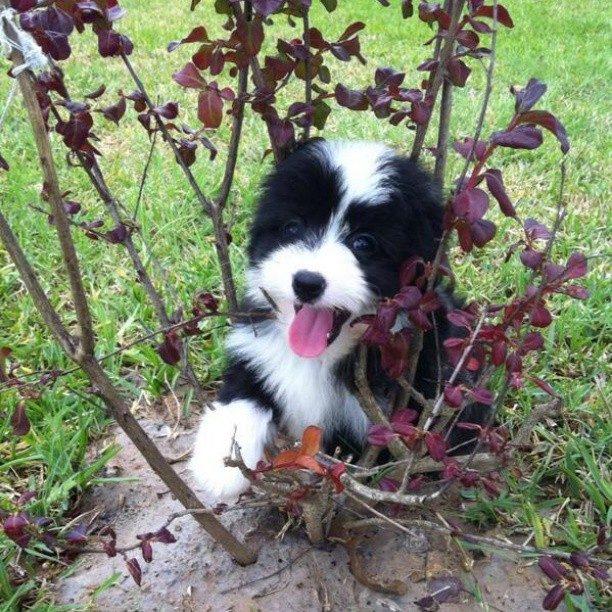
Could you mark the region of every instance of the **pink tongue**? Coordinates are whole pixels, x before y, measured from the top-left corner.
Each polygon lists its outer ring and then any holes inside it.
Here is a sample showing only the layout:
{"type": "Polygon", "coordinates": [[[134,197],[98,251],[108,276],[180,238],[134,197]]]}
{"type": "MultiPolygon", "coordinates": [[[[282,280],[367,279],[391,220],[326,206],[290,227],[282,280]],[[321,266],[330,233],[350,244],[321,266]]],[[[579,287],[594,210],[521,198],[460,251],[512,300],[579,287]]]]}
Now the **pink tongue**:
{"type": "Polygon", "coordinates": [[[314,308],[305,304],[297,313],[289,329],[289,343],[291,348],[297,355],[307,358],[313,358],[322,354],[325,350],[327,346],[327,338],[333,327],[333,310],[326,308],[314,308]]]}

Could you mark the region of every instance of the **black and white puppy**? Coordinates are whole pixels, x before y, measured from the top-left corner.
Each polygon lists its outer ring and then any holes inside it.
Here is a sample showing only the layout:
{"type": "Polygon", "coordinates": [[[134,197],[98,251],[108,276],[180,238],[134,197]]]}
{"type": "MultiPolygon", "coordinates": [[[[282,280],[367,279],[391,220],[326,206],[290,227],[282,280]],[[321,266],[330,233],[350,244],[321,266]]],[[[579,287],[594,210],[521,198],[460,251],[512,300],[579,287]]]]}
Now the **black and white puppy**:
{"type": "MultiPolygon", "coordinates": [[[[363,446],[369,424],[353,392],[355,353],[365,325],[350,325],[356,318],[375,311],[379,298],[393,296],[398,290],[400,265],[415,254],[428,262],[435,256],[442,230],[441,189],[417,165],[381,144],[365,142],[332,142],[319,140],[307,143],[282,162],[266,180],[251,232],[244,311],[271,310],[266,294],[278,309],[276,318],[243,320],[234,326],[227,341],[229,363],[214,411],[207,411],[202,420],[190,466],[209,500],[231,500],[248,488],[248,482],[236,468],[225,467],[224,458],[229,456],[234,435],[246,465],[255,467],[277,428],[298,439],[309,424],[322,427],[327,445],[335,444],[339,437],[356,448],[363,446]]],[[[438,376],[435,340],[427,333],[414,385],[429,398],[434,394],[438,376]]],[[[374,393],[382,398],[392,385],[375,362],[368,375],[374,393]]],[[[437,320],[440,343],[451,333],[442,315],[437,320]]],[[[452,308],[451,299],[445,298],[448,308],[452,308]]]]}

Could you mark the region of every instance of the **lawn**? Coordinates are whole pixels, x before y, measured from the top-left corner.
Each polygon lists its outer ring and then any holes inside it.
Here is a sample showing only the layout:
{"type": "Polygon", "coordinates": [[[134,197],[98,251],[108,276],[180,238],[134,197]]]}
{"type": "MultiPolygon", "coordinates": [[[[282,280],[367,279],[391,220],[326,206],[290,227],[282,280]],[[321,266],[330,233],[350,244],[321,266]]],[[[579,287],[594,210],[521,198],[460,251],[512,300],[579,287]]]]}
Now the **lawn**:
{"type": "MultiPolygon", "coordinates": [[[[541,106],[554,112],[565,123],[571,142],[566,190],[569,213],[554,250],[560,260],[577,248],[590,256],[589,299],[586,303],[557,298],[555,323],[547,329],[546,346],[534,372],[549,380],[564,398],[563,418],[537,427],[533,451],[522,459],[521,472],[508,477],[508,487],[499,499],[479,497],[468,516],[478,524],[501,524],[507,533],[523,533],[538,545],[586,548],[594,544],[597,525],[612,522],[609,464],[612,436],[608,358],[612,317],[609,284],[606,280],[610,254],[609,171],[611,156],[610,54],[606,52],[612,32],[598,1],[506,0],[517,26],[499,31],[495,85],[485,124],[485,134],[505,125],[514,105],[507,88],[535,76],[549,85],[541,106]]],[[[86,460],[87,443],[104,435],[108,422],[99,403],[85,392],[88,382],[76,373],[44,391],[40,399],[27,403],[32,430],[15,444],[10,435],[10,416],[18,399],[16,393],[0,390],[0,508],[17,492],[35,488],[39,492],[31,510],[59,519],[68,512],[76,496],[98,479],[97,469],[115,452],[110,447],[93,468],[86,460]]],[[[159,144],[154,153],[137,220],[147,241],[138,243],[156,281],[174,285],[185,305],[198,290],[219,291],[220,279],[212,246],[211,229],[168,150],[159,144]]],[[[0,176],[0,205],[28,251],[53,301],[71,319],[53,228],[27,205],[39,202],[41,181],[32,138],[21,104],[13,103],[0,130],[0,151],[13,168],[0,176]]],[[[123,0],[128,13],[119,26],[135,43],[133,61],[151,93],[161,101],[178,100],[188,122],[196,126],[195,95],[178,87],[170,77],[191,55],[186,47],[168,55],[165,45],[204,21],[212,34],[222,23],[205,1],[191,14],[188,1],[123,0]]],[[[102,355],[158,326],[151,307],[137,282],[123,248],[75,235],[102,355]]],[[[397,5],[385,9],[374,0],[343,1],[332,19],[314,2],[312,24],[324,23],[330,40],[355,19],[368,23],[360,39],[368,65],[335,63],[332,76],[358,88],[367,85],[376,66],[390,66],[407,71],[407,82],[418,82],[422,76],[413,68],[428,56],[421,44],[427,28],[417,19],[399,20],[397,5]]],[[[21,373],[43,369],[62,369],[69,364],[52,342],[6,253],[0,248],[0,346],[10,346],[21,373]]],[[[498,159],[508,190],[522,215],[553,221],[558,190],[561,154],[554,138],[547,136],[543,148],[533,152],[507,150],[498,159]]],[[[129,210],[135,206],[149,147],[146,134],[131,115],[118,126],[108,123],[99,130],[102,167],[113,190],[129,210]]],[[[517,262],[504,263],[505,250],[518,236],[517,229],[499,218],[504,236],[469,257],[453,251],[458,282],[465,296],[497,300],[527,279],[517,262]]],[[[266,136],[261,119],[248,115],[231,203],[233,244],[230,251],[239,279],[244,266],[246,234],[259,184],[271,161],[262,159],[266,136]]],[[[151,344],[142,344],[106,361],[109,372],[128,395],[156,397],[177,385],[177,370],[162,363],[151,344]]],[[[103,81],[108,87],[104,100],[111,103],[114,90],[134,88],[120,61],[98,58],[91,32],[77,37],[73,57],[63,65],[72,94],[94,91],[103,81]]],[[[378,139],[409,151],[413,133],[365,114],[336,109],[324,130],[327,137],[378,139]]],[[[21,585],[13,585],[17,549],[0,534],[0,600],[14,603],[26,595],[44,609],[47,595],[33,576],[26,575],[21,585]]],[[[471,135],[483,90],[484,71],[476,67],[466,89],[457,91],[452,135],[471,135]]],[[[192,344],[193,361],[201,381],[210,386],[217,380],[223,363],[223,328],[192,344]]],[[[82,218],[92,220],[103,216],[103,208],[82,172],[64,166],[60,174],[62,187],[83,204],[82,218]]],[[[221,153],[213,163],[201,156],[194,170],[205,191],[213,195],[220,184],[228,134],[226,126],[212,136],[221,153]]],[[[544,394],[530,387],[509,397],[503,419],[515,429],[544,394]]],[[[0,108],[8,96],[10,79],[0,78],[0,108]]],[[[451,152],[449,177],[456,174],[462,160],[451,152]]],[[[63,145],[54,137],[58,161],[64,157],[63,145]]]]}

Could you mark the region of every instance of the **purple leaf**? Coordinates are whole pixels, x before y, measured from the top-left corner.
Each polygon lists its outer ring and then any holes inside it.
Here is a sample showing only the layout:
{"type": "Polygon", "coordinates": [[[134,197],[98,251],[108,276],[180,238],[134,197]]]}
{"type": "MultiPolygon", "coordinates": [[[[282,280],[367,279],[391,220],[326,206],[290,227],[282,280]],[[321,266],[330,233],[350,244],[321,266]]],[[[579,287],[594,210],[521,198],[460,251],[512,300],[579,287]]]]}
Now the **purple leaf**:
{"type": "Polygon", "coordinates": [[[450,384],[446,384],[444,388],[444,401],[450,406],[454,408],[460,407],[462,405],[464,397],[462,388],[459,386],[454,386],[450,384]]]}
{"type": "Polygon", "coordinates": [[[396,434],[390,429],[384,425],[374,425],[370,427],[367,437],[368,444],[378,447],[386,447],[390,441],[396,437],[396,434]]]}
{"type": "Polygon", "coordinates": [[[487,389],[483,388],[475,388],[470,392],[476,402],[491,406],[494,401],[494,396],[492,392],[487,389]]]}
{"type": "Polygon", "coordinates": [[[516,217],[516,212],[512,203],[506,192],[502,176],[501,171],[497,169],[490,169],[485,172],[486,183],[490,192],[497,201],[503,214],[508,217],[516,217]]]}
{"type": "Polygon", "coordinates": [[[405,77],[405,73],[394,70],[393,68],[386,67],[384,68],[377,68],[375,72],[374,79],[377,88],[392,87],[399,87],[402,83],[405,77]]]}
{"type": "Polygon", "coordinates": [[[118,125],[121,119],[125,113],[127,104],[125,99],[122,95],[117,103],[104,108],[100,110],[104,117],[118,125]]]}
{"type": "Polygon", "coordinates": [[[566,568],[554,558],[549,556],[541,556],[538,561],[538,565],[543,572],[552,580],[557,581],[561,580],[568,572],[566,568]]]}
{"type": "Polygon", "coordinates": [[[350,109],[360,111],[367,110],[369,106],[367,96],[361,91],[349,89],[341,84],[337,84],[334,93],[336,101],[339,105],[350,109]]]}
{"type": "Polygon", "coordinates": [[[581,252],[574,252],[569,256],[566,266],[564,277],[570,279],[580,278],[586,276],[588,269],[588,265],[587,258],[581,252]]]}
{"type": "Polygon", "coordinates": [[[267,17],[281,8],[285,2],[285,0],[253,0],[252,4],[256,11],[263,16],[267,17]]]}
{"type": "Polygon", "coordinates": [[[14,435],[21,437],[27,435],[30,430],[30,423],[26,411],[24,402],[20,402],[15,408],[11,417],[11,424],[14,435]]]}
{"type": "Polygon", "coordinates": [[[170,332],[165,335],[163,343],[157,347],[157,351],[162,360],[169,365],[176,365],[181,360],[181,353],[182,343],[176,332],[170,332]]]}
{"type": "Polygon", "coordinates": [[[555,610],[560,604],[563,600],[565,596],[565,589],[561,584],[557,584],[552,587],[545,597],[542,603],[543,610],[555,610]]]}
{"type": "Polygon", "coordinates": [[[527,218],[524,223],[524,229],[527,235],[530,240],[548,240],[551,236],[551,232],[546,226],[531,218],[527,218]]]}
{"type": "Polygon", "coordinates": [[[511,90],[514,95],[516,100],[515,109],[516,113],[523,113],[530,110],[539,100],[543,96],[547,89],[546,84],[537,80],[538,79],[531,78],[528,82],[525,88],[521,89],[512,87],[511,90]]]}
{"type": "Polygon", "coordinates": [[[396,492],[399,488],[400,484],[397,480],[387,477],[382,477],[378,482],[378,487],[381,491],[390,492],[396,492]]]}
{"type": "Polygon", "coordinates": [[[568,136],[564,126],[559,122],[557,118],[548,111],[540,110],[531,110],[520,115],[519,120],[522,124],[536,124],[548,130],[556,136],[561,146],[561,151],[565,154],[569,151],[570,147],[568,136]]]}
{"type": "Polygon", "coordinates": [[[124,55],[130,55],[133,50],[133,44],[129,38],[112,30],[103,30],[98,33],[98,48],[99,54],[103,57],[110,57],[124,55]]]}
{"type": "Polygon", "coordinates": [[[404,310],[412,310],[418,307],[422,297],[421,291],[416,286],[404,286],[394,298],[394,299],[404,310]]]}
{"type": "Polygon", "coordinates": [[[128,235],[127,227],[121,223],[114,228],[114,229],[107,232],[104,235],[108,242],[115,244],[123,243],[128,235]]]}
{"type": "Polygon", "coordinates": [[[177,541],[175,537],[168,529],[164,527],[153,534],[153,539],[157,542],[168,544],[174,543],[177,541]]]}
{"type": "Polygon", "coordinates": [[[530,249],[526,249],[520,254],[520,258],[523,265],[530,269],[535,270],[539,269],[542,263],[544,258],[543,254],[534,250],[530,249]]]}
{"type": "Polygon", "coordinates": [[[78,544],[83,543],[87,541],[87,526],[83,523],[81,523],[76,526],[67,534],[66,539],[69,542],[73,544],[78,544]]]}
{"type": "Polygon", "coordinates": [[[152,546],[149,540],[145,539],[146,540],[142,540],[140,545],[143,558],[144,562],[150,563],[153,558],[153,551],[152,546]]]}
{"type": "Polygon", "coordinates": [[[435,461],[443,461],[446,456],[447,444],[442,434],[438,433],[427,432],[425,436],[425,444],[430,455],[435,461]]]}
{"type": "Polygon", "coordinates": [[[466,218],[471,223],[481,219],[487,210],[489,198],[487,194],[479,188],[467,189],[456,195],[453,201],[453,212],[459,217],[466,218]]]}
{"type": "Polygon", "coordinates": [[[170,120],[174,119],[178,116],[179,112],[179,108],[178,103],[174,102],[169,102],[163,105],[154,107],[153,111],[164,118],[170,120]]]}
{"type": "Polygon", "coordinates": [[[491,143],[500,146],[518,149],[526,149],[530,150],[538,148],[542,144],[543,140],[541,131],[532,125],[520,125],[509,131],[495,132],[491,138],[491,143]]]}
{"type": "Polygon", "coordinates": [[[496,233],[496,225],[491,221],[483,219],[477,219],[474,223],[470,224],[470,230],[473,242],[477,247],[482,247],[493,239],[496,233]]]}
{"type": "Polygon", "coordinates": [[[10,516],[5,519],[2,525],[5,535],[19,546],[19,547],[24,548],[28,545],[31,537],[29,533],[27,533],[26,528],[30,523],[24,514],[18,514],[20,515],[10,516]]]}
{"type": "Polygon", "coordinates": [[[72,150],[78,150],[84,145],[88,138],[93,124],[93,118],[89,112],[80,112],[71,114],[68,122],[59,121],[56,126],[56,131],[63,136],[64,143],[72,150]]]}
{"type": "Polygon", "coordinates": [[[581,568],[587,568],[590,566],[589,557],[584,552],[575,551],[570,554],[570,562],[574,567],[581,568]]]}
{"type": "Polygon", "coordinates": [[[474,147],[474,138],[467,137],[456,141],[453,145],[454,150],[466,159],[482,161],[484,157],[487,147],[487,141],[479,140],[474,147]],[[472,152],[472,146],[474,149],[472,152]]]}

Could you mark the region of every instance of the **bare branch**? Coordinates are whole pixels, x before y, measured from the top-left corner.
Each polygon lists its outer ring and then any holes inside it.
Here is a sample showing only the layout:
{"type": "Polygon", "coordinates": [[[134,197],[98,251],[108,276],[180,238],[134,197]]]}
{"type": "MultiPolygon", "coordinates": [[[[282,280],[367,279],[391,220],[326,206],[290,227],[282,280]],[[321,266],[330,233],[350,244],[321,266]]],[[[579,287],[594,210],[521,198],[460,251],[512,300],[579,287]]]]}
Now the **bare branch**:
{"type": "MultiPolygon", "coordinates": [[[[425,98],[430,100],[434,106],[439,90],[442,84],[447,68],[448,62],[453,52],[455,43],[455,38],[459,28],[459,24],[462,12],[465,4],[465,0],[454,0],[451,17],[451,24],[441,48],[438,64],[425,94],[425,98]]],[[[430,123],[431,114],[428,119],[417,127],[410,158],[415,161],[419,159],[430,123]]]]}
{"type": "MultiPolygon", "coordinates": [[[[363,343],[359,348],[359,353],[356,367],[355,380],[361,407],[370,421],[374,424],[379,424],[391,428],[389,421],[380,407],[369,386],[367,375],[367,348],[363,343]]],[[[396,437],[389,444],[389,451],[397,458],[406,458],[408,451],[404,444],[396,437]]]]}
{"type": "MultiPolygon", "coordinates": [[[[92,355],[94,347],[94,335],[92,321],[83,284],[78,258],[72,240],[70,227],[64,208],[64,204],[55,168],[52,152],[44,119],[38,103],[32,75],[29,71],[22,71],[17,78],[32,128],[44,178],[49,194],[49,198],[54,218],[54,222],[61,248],[62,255],[71,289],[79,330],[79,346],[75,347],[78,353],[92,355]]],[[[23,62],[23,56],[17,51],[13,51],[13,57],[19,65],[23,62]]],[[[8,37],[12,37],[12,32],[7,32],[8,37]]]]}

